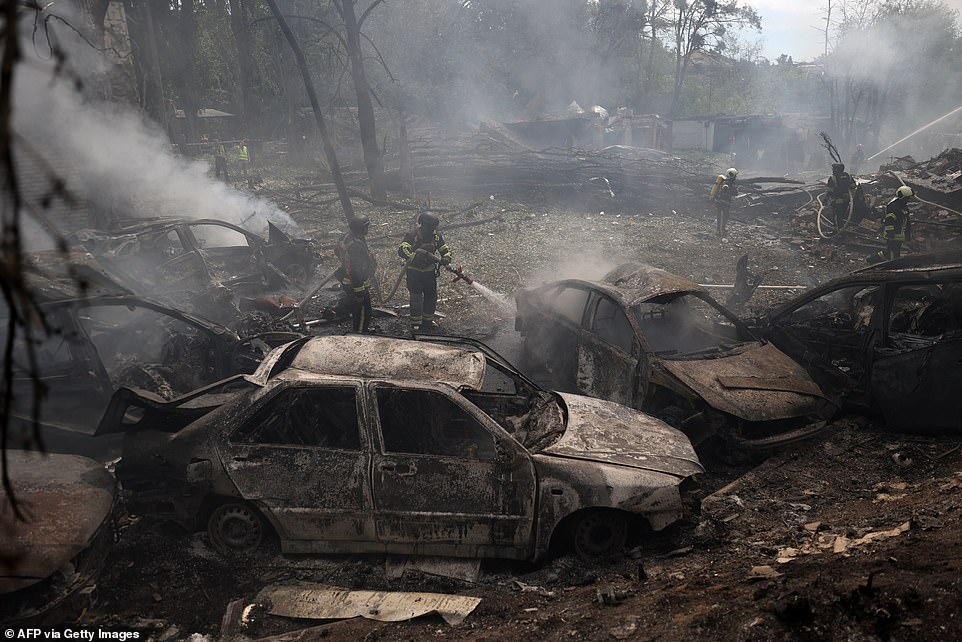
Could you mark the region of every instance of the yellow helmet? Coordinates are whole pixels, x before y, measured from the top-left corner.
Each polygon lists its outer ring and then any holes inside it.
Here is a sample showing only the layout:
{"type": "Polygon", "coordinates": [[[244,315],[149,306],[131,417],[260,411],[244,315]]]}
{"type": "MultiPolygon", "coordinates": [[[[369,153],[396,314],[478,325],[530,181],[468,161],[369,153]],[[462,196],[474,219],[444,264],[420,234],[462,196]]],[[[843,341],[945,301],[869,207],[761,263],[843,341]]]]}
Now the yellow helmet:
{"type": "Polygon", "coordinates": [[[896,193],[897,198],[911,198],[914,194],[913,190],[908,186],[902,185],[904,186],[899,187],[896,193]]]}

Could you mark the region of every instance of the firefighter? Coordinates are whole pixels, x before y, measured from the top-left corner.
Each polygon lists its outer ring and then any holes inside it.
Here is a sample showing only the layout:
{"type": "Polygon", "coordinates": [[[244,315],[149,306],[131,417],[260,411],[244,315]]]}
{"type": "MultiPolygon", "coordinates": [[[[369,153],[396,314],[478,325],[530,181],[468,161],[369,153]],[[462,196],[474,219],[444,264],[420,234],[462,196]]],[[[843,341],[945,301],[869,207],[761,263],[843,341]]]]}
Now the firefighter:
{"type": "Polygon", "coordinates": [[[716,223],[718,236],[722,237],[726,237],[726,228],[731,206],[732,199],[737,195],[737,183],[736,179],[738,172],[736,168],[728,168],[724,174],[718,175],[714,184],[711,190],[710,196],[714,200],[716,207],[716,223]]]}
{"type": "Polygon", "coordinates": [[[851,158],[850,166],[853,174],[858,176],[861,165],[864,162],[865,158],[862,144],[857,144],[856,149],[851,158]]]}
{"type": "Polygon", "coordinates": [[[837,229],[847,221],[849,208],[853,197],[852,192],[855,187],[855,183],[850,174],[846,173],[844,163],[832,163],[832,175],[827,181],[829,202],[832,208],[834,225],[837,229]]]}
{"type": "Polygon", "coordinates": [[[914,195],[913,190],[909,187],[904,185],[899,187],[894,198],[890,201],[886,207],[882,225],[882,235],[886,242],[886,249],[880,251],[874,260],[893,260],[900,257],[902,242],[910,240],[911,232],[911,223],[908,203],[914,195]]]}
{"type": "Polygon", "coordinates": [[[334,275],[339,279],[352,319],[353,332],[368,333],[372,313],[372,307],[370,291],[370,280],[373,270],[373,260],[370,254],[366,239],[370,223],[368,217],[361,215],[351,219],[349,223],[349,231],[336,246],[335,253],[342,263],[334,275]]]}
{"type": "Polygon", "coordinates": [[[434,215],[426,212],[418,215],[416,228],[405,235],[398,249],[399,256],[406,261],[406,281],[410,296],[410,308],[413,333],[430,334],[434,329],[434,319],[437,300],[437,279],[441,265],[451,264],[451,251],[438,230],[440,220],[434,215]]]}

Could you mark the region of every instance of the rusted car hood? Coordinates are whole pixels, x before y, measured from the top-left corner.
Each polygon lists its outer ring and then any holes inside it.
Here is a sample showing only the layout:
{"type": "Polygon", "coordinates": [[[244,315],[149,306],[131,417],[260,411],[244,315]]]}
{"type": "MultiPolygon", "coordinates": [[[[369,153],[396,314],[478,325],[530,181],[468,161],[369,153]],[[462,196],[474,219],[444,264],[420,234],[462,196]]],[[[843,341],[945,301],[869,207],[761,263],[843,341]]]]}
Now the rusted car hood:
{"type": "Polygon", "coordinates": [[[573,394],[559,393],[568,408],[567,428],[561,439],[543,450],[543,454],[560,456],[611,464],[616,464],[684,477],[704,472],[690,442],[683,433],[648,415],[612,402],[573,394]]]}
{"type": "Polygon", "coordinates": [[[0,594],[11,592],[34,584],[52,575],[90,545],[96,533],[111,514],[117,483],[102,464],[84,457],[58,454],[45,455],[22,451],[12,451],[8,453],[10,475],[18,502],[27,511],[28,519],[24,521],[17,520],[8,502],[4,502],[0,511],[0,549],[4,554],[0,561],[0,594]]]}
{"type": "Polygon", "coordinates": [[[818,386],[801,366],[771,344],[760,343],[736,353],[710,359],[684,360],[663,360],[661,365],[702,396],[709,405],[718,410],[748,421],[764,421],[810,415],[815,415],[818,402],[824,395],[818,386]]]}

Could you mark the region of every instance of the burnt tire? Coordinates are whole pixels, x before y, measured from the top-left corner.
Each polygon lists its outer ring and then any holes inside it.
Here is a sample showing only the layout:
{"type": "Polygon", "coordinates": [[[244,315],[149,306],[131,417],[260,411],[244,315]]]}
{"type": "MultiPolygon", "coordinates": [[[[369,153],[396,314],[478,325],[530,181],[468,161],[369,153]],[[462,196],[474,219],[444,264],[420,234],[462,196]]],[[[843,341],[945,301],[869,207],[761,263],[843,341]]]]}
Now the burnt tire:
{"type": "Polygon", "coordinates": [[[574,552],[584,560],[594,560],[613,557],[621,554],[624,550],[628,533],[628,522],[625,516],[617,511],[609,510],[592,510],[580,515],[572,525],[571,530],[571,541],[574,552]]]}
{"type": "Polygon", "coordinates": [[[212,547],[221,554],[228,556],[244,555],[253,553],[261,546],[265,536],[265,529],[262,519],[255,509],[248,505],[240,502],[228,502],[219,505],[212,511],[208,519],[207,530],[209,541],[212,547]]]}

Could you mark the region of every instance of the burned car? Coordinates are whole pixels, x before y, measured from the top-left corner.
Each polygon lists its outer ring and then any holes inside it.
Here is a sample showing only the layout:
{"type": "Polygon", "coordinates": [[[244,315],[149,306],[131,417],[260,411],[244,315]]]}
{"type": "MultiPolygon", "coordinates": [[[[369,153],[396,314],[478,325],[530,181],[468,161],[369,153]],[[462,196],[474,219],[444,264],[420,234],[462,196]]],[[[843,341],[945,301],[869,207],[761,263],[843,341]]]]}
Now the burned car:
{"type": "Polygon", "coordinates": [[[116,272],[125,272],[138,282],[156,291],[190,290],[216,283],[229,287],[280,288],[290,284],[304,284],[317,267],[320,255],[310,240],[292,239],[273,223],[268,223],[268,239],[264,238],[240,226],[214,219],[165,219],[126,221],[107,231],[86,229],[74,233],[68,240],[94,254],[102,264],[116,272]]]}
{"type": "Polygon", "coordinates": [[[118,507],[116,481],[102,464],[84,457],[13,450],[6,453],[13,494],[24,519],[18,519],[7,496],[0,503],[0,622],[33,626],[58,624],[69,613],[90,605],[89,597],[84,604],[83,590],[94,582],[113,541],[114,531],[113,518],[118,507]]]}
{"type": "Polygon", "coordinates": [[[754,322],[759,332],[807,367],[825,387],[842,390],[844,403],[853,409],[879,414],[890,427],[922,431],[934,429],[960,430],[958,393],[962,388],[962,251],[937,255],[908,257],[868,267],[806,292],[754,322]]]}
{"type": "MultiPolygon", "coordinates": [[[[29,281],[48,331],[35,331],[29,342],[22,332],[14,343],[14,430],[32,431],[32,402],[35,383],[29,372],[30,354],[36,359],[39,382],[45,389],[39,417],[49,449],[98,457],[111,456],[109,444],[90,439],[114,391],[122,385],[142,387],[168,398],[234,374],[253,372],[270,349],[302,336],[292,332],[266,332],[243,337],[227,327],[148,298],[134,295],[100,271],[91,257],[67,257],[71,260],[60,263],[59,273],[38,268],[49,264],[52,257],[32,256],[29,281]]],[[[0,318],[6,318],[7,310],[0,310],[0,318]]]]}
{"type": "Polygon", "coordinates": [[[268,532],[276,534],[285,553],[392,552],[410,554],[538,559],[552,547],[569,545],[585,556],[603,556],[621,549],[631,528],[661,529],[682,517],[681,484],[703,471],[687,437],[661,421],[610,402],[542,390],[490,349],[476,342],[439,342],[352,335],[305,338],[273,351],[253,375],[234,377],[168,402],[125,388],[116,393],[97,433],[124,432],[124,453],[116,473],[129,493],[130,511],[174,518],[190,528],[206,528],[212,545],[224,553],[256,549],[268,532]]]}
{"type": "Polygon", "coordinates": [[[743,448],[771,448],[810,437],[821,431],[833,408],[806,370],[774,346],[756,337],[746,326],[695,283],[651,266],[625,263],[598,281],[567,279],[518,293],[516,328],[522,335],[526,361],[546,371],[559,388],[573,390],[647,411],[682,429],[696,446],[713,435],[732,439],[743,448]]]}

